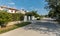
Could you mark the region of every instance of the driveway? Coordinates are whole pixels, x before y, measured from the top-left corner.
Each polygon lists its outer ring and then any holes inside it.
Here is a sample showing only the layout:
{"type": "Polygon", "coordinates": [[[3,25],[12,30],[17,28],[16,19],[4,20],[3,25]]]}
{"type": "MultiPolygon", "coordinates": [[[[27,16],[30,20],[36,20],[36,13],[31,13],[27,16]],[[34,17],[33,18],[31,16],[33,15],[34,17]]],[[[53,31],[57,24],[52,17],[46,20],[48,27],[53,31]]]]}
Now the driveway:
{"type": "Polygon", "coordinates": [[[32,24],[19,28],[5,33],[1,34],[0,35],[1,36],[60,36],[60,26],[56,23],[58,22],[54,22],[53,19],[49,18],[45,18],[41,20],[34,20],[32,23],[32,24]]]}

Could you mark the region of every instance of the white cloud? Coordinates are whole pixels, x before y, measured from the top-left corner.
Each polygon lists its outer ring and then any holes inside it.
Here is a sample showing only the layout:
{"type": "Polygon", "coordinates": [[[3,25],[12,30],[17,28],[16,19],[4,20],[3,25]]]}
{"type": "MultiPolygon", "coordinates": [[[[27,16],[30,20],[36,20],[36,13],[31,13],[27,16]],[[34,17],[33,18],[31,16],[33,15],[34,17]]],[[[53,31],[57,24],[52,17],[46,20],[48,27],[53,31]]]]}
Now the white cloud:
{"type": "Polygon", "coordinates": [[[13,2],[11,2],[8,4],[15,5],[15,3],[13,2]]]}

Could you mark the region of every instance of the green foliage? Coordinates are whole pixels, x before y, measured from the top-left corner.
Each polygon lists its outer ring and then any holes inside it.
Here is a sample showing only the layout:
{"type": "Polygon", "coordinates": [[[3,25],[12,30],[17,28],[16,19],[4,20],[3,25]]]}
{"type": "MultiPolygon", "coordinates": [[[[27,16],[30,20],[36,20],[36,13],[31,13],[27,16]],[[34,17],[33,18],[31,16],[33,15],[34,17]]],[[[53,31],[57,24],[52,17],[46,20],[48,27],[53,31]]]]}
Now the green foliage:
{"type": "Polygon", "coordinates": [[[55,16],[59,18],[60,18],[59,13],[60,15],[60,0],[46,0],[47,3],[48,1],[48,5],[46,7],[50,9],[50,11],[54,11],[51,13],[49,13],[50,17],[52,13],[53,18],[55,16]]]}
{"type": "Polygon", "coordinates": [[[34,16],[36,17],[40,17],[40,15],[36,12],[38,11],[31,11],[34,16]]]}
{"type": "Polygon", "coordinates": [[[23,20],[24,19],[24,15],[20,13],[12,13],[14,14],[10,14],[12,15],[12,19],[14,20],[11,21],[16,21],[23,20]]]}
{"type": "Polygon", "coordinates": [[[0,25],[2,26],[6,24],[7,22],[12,21],[12,17],[11,19],[12,15],[11,14],[4,12],[0,12],[0,25]]]}
{"type": "Polygon", "coordinates": [[[45,7],[48,7],[50,9],[55,10],[53,11],[58,13],[60,8],[60,0],[46,0],[47,3],[48,1],[48,6],[45,7]]]}
{"type": "Polygon", "coordinates": [[[23,21],[24,19],[24,14],[20,14],[20,21],[23,21]]]}
{"type": "Polygon", "coordinates": [[[25,26],[29,24],[31,24],[31,22],[22,22],[24,23],[16,24],[17,27],[21,27],[25,26]]]}
{"type": "Polygon", "coordinates": [[[24,15],[31,16],[40,17],[40,15],[36,12],[38,11],[32,11],[28,12],[24,15]]]}
{"type": "Polygon", "coordinates": [[[2,27],[7,25],[8,22],[13,21],[20,21],[21,19],[21,22],[24,18],[24,15],[20,13],[8,13],[5,11],[0,11],[0,26],[2,26],[2,27]]]}
{"type": "Polygon", "coordinates": [[[48,14],[49,17],[56,17],[55,13],[52,11],[51,10],[48,14]]]}

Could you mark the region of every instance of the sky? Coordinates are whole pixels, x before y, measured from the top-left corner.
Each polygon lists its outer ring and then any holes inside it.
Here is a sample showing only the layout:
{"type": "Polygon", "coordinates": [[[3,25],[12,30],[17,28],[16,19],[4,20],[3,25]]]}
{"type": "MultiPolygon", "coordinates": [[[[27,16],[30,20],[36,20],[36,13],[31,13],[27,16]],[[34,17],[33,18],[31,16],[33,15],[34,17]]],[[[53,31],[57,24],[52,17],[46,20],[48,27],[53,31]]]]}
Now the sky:
{"type": "Polygon", "coordinates": [[[24,9],[28,11],[37,10],[38,14],[43,15],[49,14],[47,13],[49,12],[45,9],[43,8],[45,7],[47,3],[46,4],[45,0],[0,0],[0,6],[6,6],[18,9],[21,10],[19,9],[24,9]]]}

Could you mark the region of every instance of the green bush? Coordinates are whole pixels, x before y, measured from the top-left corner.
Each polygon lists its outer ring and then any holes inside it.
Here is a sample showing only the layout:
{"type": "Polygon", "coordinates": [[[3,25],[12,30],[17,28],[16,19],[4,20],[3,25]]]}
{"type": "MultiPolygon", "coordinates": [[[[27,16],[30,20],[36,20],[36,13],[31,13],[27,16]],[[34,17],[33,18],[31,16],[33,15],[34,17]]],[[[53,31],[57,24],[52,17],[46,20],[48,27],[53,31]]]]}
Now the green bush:
{"type": "Polygon", "coordinates": [[[12,17],[13,20],[11,21],[19,21],[24,19],[24,15],[20,13],[13,13],[12,14],[11,13],[12,17]]]}
{"type": "Polygon", "coordinates": [[[20,13],[8,13],[5,11],[0,11],[0,25],[1,27],[6,26],[8,22],[13,21],[22,21],[24,19],[24,15],[20,13]]]}
{"type": "Polygon", "coordinates": [[[31,24],[31,22],[23,22],[15,25],[18,27],[22,27],[25,26],[29,24],[31,24]]]}
{"type": "Polygon", "coordinates": [[[12,21],[12,17],[11,19],[12,15],[11,14],[4,12],[0,12],[0,26],[2,26],[2,27],[6,25],[9,21],[12,21]]]}

